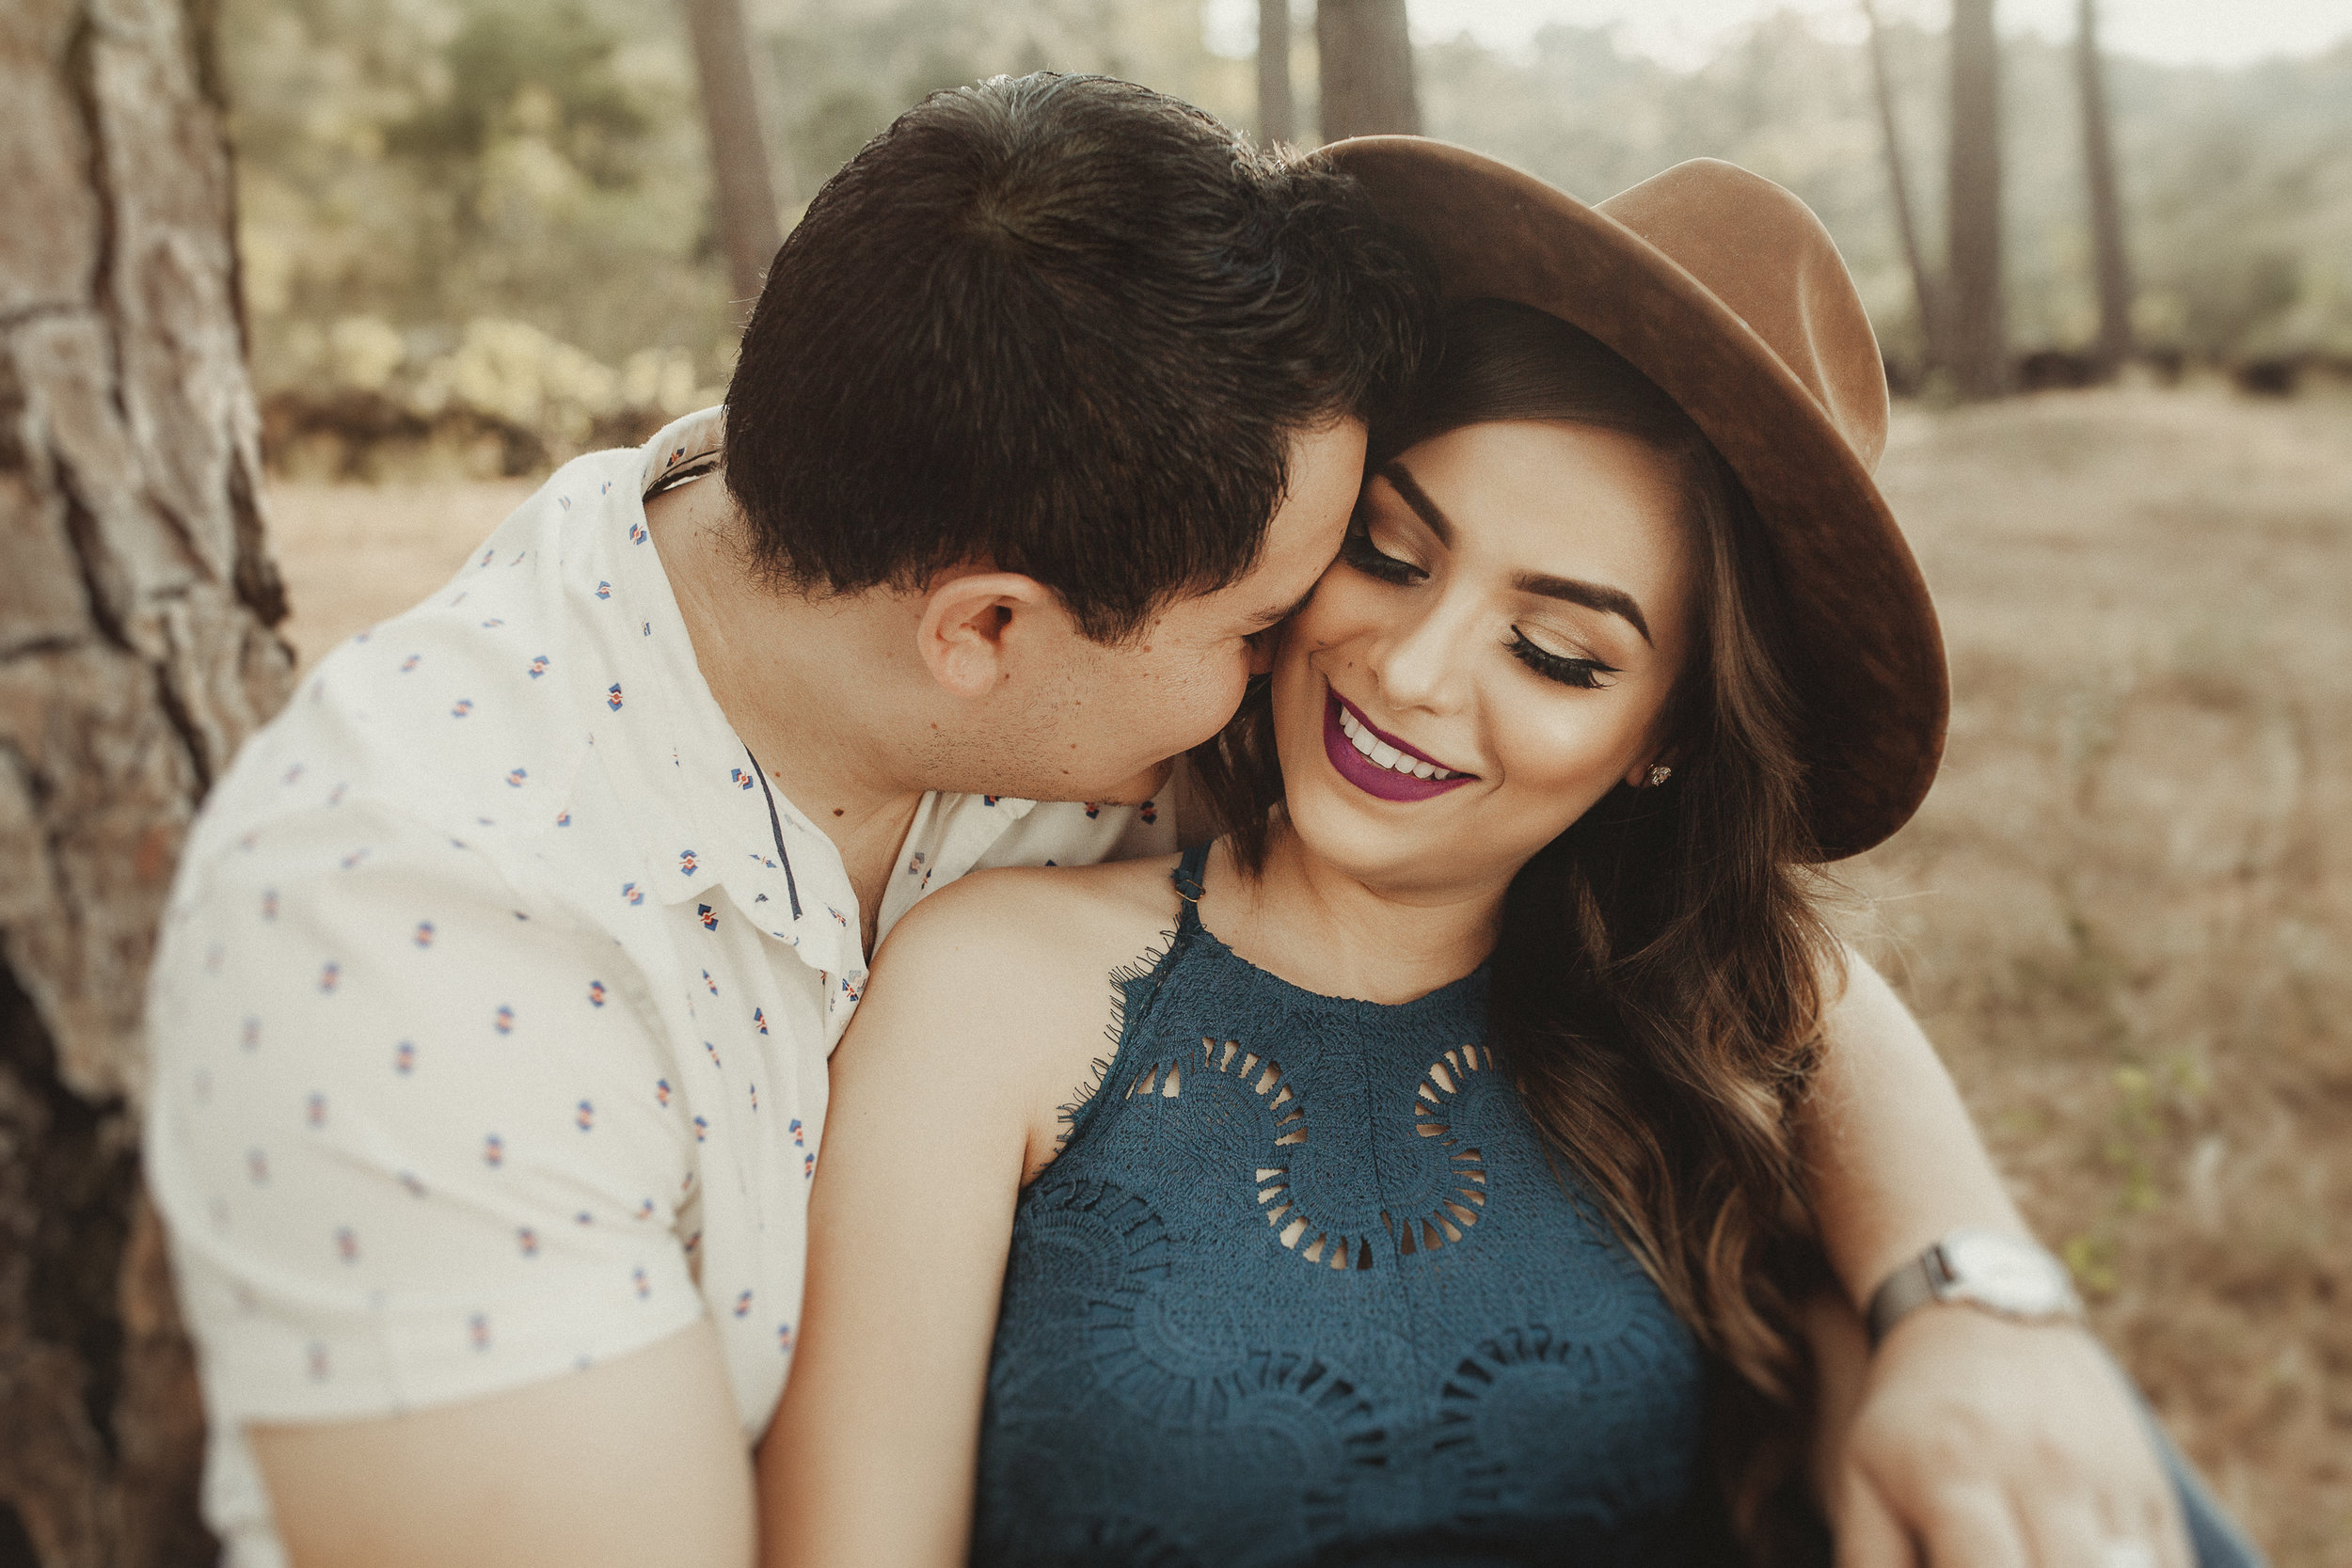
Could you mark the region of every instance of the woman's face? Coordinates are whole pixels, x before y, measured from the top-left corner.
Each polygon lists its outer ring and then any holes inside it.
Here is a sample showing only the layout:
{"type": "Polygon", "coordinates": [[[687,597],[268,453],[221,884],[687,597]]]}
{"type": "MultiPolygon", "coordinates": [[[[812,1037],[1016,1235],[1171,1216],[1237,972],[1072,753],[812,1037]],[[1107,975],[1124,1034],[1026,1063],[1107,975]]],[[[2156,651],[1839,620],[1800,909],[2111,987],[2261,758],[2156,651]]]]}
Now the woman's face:
{"type": "Polygon", "coordinates": [[[1309,846],[1363,881],[1393,894],[1438,899],[1500,890],[1524,863],[1620,782],[1638,784],[1661,753],[1665,707],[1689,649],[1692,569],[1677,481],[1671,463],[1635,437],[1589,426],[1533,421],[1471,425],[1416,445],[1367,481],[1345,544],[1307,606],[1287,624],[1273,679],[1275,726],[1291,818],[1309,846]]]}

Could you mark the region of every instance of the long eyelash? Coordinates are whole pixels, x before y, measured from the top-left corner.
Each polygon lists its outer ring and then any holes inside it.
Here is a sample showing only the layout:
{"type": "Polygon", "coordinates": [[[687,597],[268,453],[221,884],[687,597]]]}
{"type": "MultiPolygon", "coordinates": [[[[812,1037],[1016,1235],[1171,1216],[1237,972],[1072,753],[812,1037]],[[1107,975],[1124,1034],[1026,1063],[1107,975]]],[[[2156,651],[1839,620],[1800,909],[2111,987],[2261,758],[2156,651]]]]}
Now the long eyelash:
{"type": "Polygon", "coordinates": [[[1617,669],[1597,660],[1566,657],[1549,653],[1531,641],[1514,628],[1514,638],[1508,651],[1541,676],[1579,689],[1600,689],[1606,688],[1597,676],[1621,673],[1617,669]]]}
{"type": "Polygon", "coordinates": [[[1418,580],[1428,576],[1422,569],[1380,551],[1373,543],[1359,519],[1352,524],[1343,538],[1340,552],[1340,559],[1353,568],[1383,581],[1401,584],[1418,580]]]}

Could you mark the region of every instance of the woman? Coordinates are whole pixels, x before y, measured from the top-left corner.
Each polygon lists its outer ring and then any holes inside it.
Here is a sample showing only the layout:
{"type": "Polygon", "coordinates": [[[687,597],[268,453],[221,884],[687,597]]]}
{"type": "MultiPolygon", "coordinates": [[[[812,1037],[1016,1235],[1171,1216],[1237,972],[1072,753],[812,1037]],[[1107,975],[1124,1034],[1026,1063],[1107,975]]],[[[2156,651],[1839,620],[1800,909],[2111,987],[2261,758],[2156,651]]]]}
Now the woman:
{"type": "MultiPolygon", "coordinates": [[[[1808,865],[1879,843],[1916,808],[1940,752],[1945,686],[1931,606],[1867,470],[1885,410],[1873,343],[1828,239],[1793,197],[1724,165],[1687,165],[1595,212],[1499,166],[1433,144],[1385,138],[1341,150],[1387,208],[1428,239],[1454,296],[1443,356],[1406,410],[1372,436],[1368,481],[1341,560],[1281,633],[1269,680],[1201,764],[1228,836],[1168,863],[976,876],[908,917],[841,1053],[816,1194],[803,1350],[761,1468],[773,1555],[784,1561],[955,1561],[1016,1562],[1707,1562],[1798,1549],[1775,1513],[1814,1386],[1798,1314],[1818,1275],[1798,1150],[1822,1010],[1843,984],[1839,952],[1812,911],[1808,865]]],[[[2163,1512],[2061,1525],[2043,1559],[2115,1565],[2181,1560],[2163,1512]]]]}

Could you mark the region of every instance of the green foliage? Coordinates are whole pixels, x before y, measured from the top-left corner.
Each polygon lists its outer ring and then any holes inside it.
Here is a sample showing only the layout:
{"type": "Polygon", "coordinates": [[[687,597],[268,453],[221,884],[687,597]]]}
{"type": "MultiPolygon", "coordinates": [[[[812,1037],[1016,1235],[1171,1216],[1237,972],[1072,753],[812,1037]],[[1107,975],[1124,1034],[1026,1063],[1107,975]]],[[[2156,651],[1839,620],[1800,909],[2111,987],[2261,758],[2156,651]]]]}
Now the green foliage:
{"type": "Polygon", "coordinates": [[[242,199],[241,243],[256,365],[264,388],[316,381],[339,371],[330,340],[342,321],[374,320],[400,335],[404,360],[419,363],[456,351],[469,321],[520,321],[606,361],[643,348],[689,349],[716,375],[715,353],[729,336],[724,286],[708,240],[707,182],[691,75],[667,8],[649,36],[643,9],[612,0],[230,0],[223,39],[235,108],[242,199]]]}
{"type": "MultiPolygon", "coordinates": [[[[549,406],[590,408],[641,350],[660,356],[663,385],[701,390],[723,378],[737,320],[714,242],[706,152],[690,54],[676,6],[623,0],[225,0],[224,49],[236,112],[245,274],[256,366],[264,389],[334,386],[415,391],[454,383],[432,367],[529,331],[600,370],[548,372],[567,391],[549,406]]],[[[1730,158],[1791,186],[1821,214],[1852,268],[1891,355],[1917,356],[1911,286],[1894,233],[1869,82],[1861,54],[1784,12],[1756,23],[1692,72],[1620,53],[1607,30],[1556,25],[1507,58],[1463,40],[1422,49],[1419,74],[1430,133],[1508,158],[1588,198],[1605,196],[1693,155],[1730,158]]],[[[2326,56],[2222,71],[2116,61],[2110,72],[2144,342],[2213,356],[2352,351],[2352,42],[2326,56]]],[[[1252,64],[1204,48],[1198,3],[1142,0],[772,0],[753,9],[787,225],[825,179],[898,112],[928,92],[997,72],[1050,68],[1132,76],[1245,125],[1253,119],[1252,64]]],[[[2074,92],[2065,44],[2027,38],[2007,48],[2008,314],[2018,349],[2087,343],[2095,325],[2074,92]]],[[[1888,43],[1929,253],[1941,252],[1943,39],[1899,25],[1888,43]]],[[[1295,66],[1311,104],[1313,52],[1304,38],[1295,66]]]]}
{"type": "Polygon", "coordinates": [[[575,0],[488,0],[467,16],[444,50],[447,87],[387,128],[387,152],[415,158],[422,169],[438,180],[475,182],[501,143],[533,137],[555,151],[599,189],[631,189],[644,171],[644,148],[653,125],[646,98],[614,74],[615,40],[575,0]]]}
{"type": "MultiPolygon", "coordinates": [[[[256,371],[264,392],[380,394],[424,417],[438,414],[453,388],[489,387],[479,368],[492,359],[533,368],[499,375],[501,420],[527,407],[546,409],[543,436],[558,450],[608,414],[707,394],[731,365],[737,317],[714,242],[707,155],[690,50],[677,8],[619,0],[228,0],[223,42],[234,106],[243,210],[240,238],[256,371]],[[655,362],[662,397],[638,395],[655,362]]],[[[993,73],[1051,68],[1136,76],[1234,118],[1247,114],[1249,66],[1207,53],[1193,8],[1134,0],[1029,0],[983,6],[961,0],[803,0],[778,16],[756,14],[786,221],[871,135],[921,95],[993,73]]]]}
{"type": "Polygon", "coordinates": [[[1143,0],[803,0],[766,38],[776,117],[791,184],[787,205],[797,208],[896,114],[930,92],[993,76],[1045,69],[1112,75],[1138,81],[1201,105],[1237,123],[1252,117],[1250,65],[1212,55],[1202,44],[1198,5],[1143,0]]]}

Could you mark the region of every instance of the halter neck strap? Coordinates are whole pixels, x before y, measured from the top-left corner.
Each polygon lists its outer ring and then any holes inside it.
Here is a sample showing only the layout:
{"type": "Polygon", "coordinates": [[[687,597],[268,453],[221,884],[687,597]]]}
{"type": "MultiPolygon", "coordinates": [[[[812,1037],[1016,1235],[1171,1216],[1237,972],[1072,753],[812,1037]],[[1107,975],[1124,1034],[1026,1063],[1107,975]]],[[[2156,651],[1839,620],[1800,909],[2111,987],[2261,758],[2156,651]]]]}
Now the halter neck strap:
{"type": "Polygon", "coordinates": [[[1186,850],[1171,874],[1171,880],[1183,902],[1180,929],[1187,935],[1199,928],[1200,923],[1198,901],[1204,893],[1203,878],[1211,844],[1204,842],[1186,850]]]}

